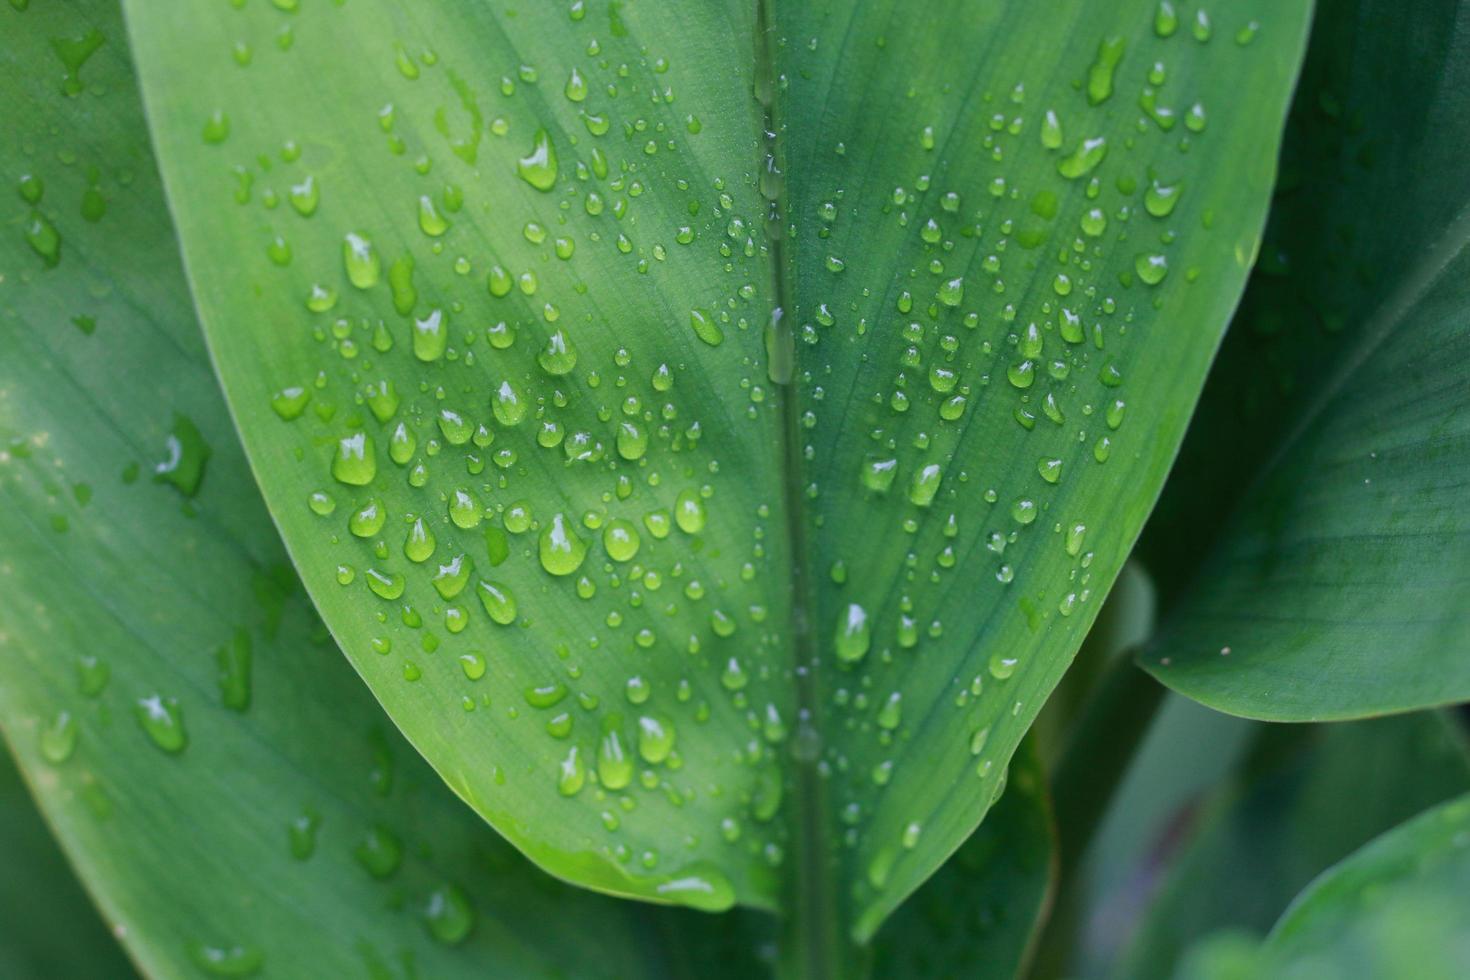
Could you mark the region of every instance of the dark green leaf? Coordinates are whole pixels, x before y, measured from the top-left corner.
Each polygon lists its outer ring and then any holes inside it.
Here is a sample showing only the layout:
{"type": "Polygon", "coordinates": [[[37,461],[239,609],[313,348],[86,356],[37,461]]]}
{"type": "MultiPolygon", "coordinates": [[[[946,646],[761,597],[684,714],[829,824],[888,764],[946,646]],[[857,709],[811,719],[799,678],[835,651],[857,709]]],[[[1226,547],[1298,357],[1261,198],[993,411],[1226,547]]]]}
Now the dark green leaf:
{"type": "Polygon", "coordinates": [[[1428,713],[1394,718],[1307,728],[1259,728],[1250,761],[1207,805],[1168,878],[1156,895],[1140,930],[1113,975],[1138,980],[1172,975],[1182,952],[1197,939],[1222,928],[1265,932],[1312,879],[1371,839],[1429,807],[1470,790],[1470,770],[1463,734],[1455,720],[1428,713]]]}
{"type": "Polygon", "coordinates": [[[788,905],[803,924],[798,973],[833,973],[845,933],[861,941],[963,841],[994,800],[1006,763],[1085,634],[1159,487],[1258,242],[1284,105],[1306,30],[1307,3],[1249,0],[1210,17],[1148,0],[1052,6],[1026,3],[540,4],[504,9],[466,3],[255,4],[238,10],[196,2],[128,5],[150,116],[198,307],[254,468],[311,595],[345,651],[406,734],[460,795],[545,868],[601,891],[708,907],[788,905]]]}
{"type": "Polygon", "coordinates": [[[123,978],[134,973],[57,847],[8,754],[0,748],[0,859],[6,871],[0,877],[0,974],[12,980],[45,980],[49,978],[93,976],[123,978]]]}
{"type": "Polygon", "coordinates": [[[1470,185],[1464,180],[1470,129],[1464,94],[1470,86],[1470,8],[1450,0],[1407,5],[1388,0],[1336,0],[1323,11],[1294,109],[1268,245],[1144,548],[1161,583],[1191,583],[1142,662],[1164,683],[1219,710],[1274,720],[1315,720],[1364,716],[1470,699],[1470,511],[1464,504],[1470,449],[1470,330],[1470,185]]]}
{"type": "Polygon", "coordinates": [[[1175,976],[1201,980],[1268,977],[1289,980],[1329,977],[1339,980],[1413,977],[1417,980],[1459,980],[1470,960],[1470,906],[1463,900],[1470,887],[1470,795],[1464,795],[1439,806],[1382,835],[1318,878],[1293,904],[1257,950],[1238,933],[1207,943],[1187,960],[1175,976]]]}

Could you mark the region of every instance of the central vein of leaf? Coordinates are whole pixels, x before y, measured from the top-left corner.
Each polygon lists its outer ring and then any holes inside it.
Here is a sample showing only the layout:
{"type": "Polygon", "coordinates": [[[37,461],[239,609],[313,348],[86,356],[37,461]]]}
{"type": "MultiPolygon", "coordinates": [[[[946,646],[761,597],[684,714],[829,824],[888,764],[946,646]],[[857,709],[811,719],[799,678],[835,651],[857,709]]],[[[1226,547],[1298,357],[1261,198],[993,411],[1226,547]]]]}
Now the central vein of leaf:
{"type": "Polygon", "coordinates": [[[783,499],[791,566],[790,645],[796,694],[797,725],[792,754],[794,785],[791,825],[795,867],[786,903],[787,918],[782,945],[781,968],[784,975],[819,980],[848,976],[849,945],[844,939],[837,878],[832,867],[826,785],[817,768],[823,746],[818,677],[822,659],[814,641],[812,580],[801,489],[802,459],[793,334],[785,311],[791,306],[792,265],[784,245],[784,175],[773,39],[776,31],[772,0],[757,0],[754,91],[762,114],[762,157],[759,174],[760,191],[767,205],[766,236],[771,255],[773,306],[765,337],[769,373],[778,393],[782,411],[783,499]]]}

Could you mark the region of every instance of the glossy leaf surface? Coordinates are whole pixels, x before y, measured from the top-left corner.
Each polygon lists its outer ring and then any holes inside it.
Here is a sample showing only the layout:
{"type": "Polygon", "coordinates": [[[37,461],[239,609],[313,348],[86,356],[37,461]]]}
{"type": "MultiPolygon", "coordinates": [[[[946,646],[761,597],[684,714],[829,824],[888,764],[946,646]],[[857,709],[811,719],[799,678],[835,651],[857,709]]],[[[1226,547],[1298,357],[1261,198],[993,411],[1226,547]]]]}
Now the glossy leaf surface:
{"type": "MultiPolygon", "coordinates": [[[[146,976],[590,977],[752,975],[753,947],[734,921],[713,935],[681,931],[696,915],[620,903],[554,882],[529,864],[460,803],[402,739],[332,646],[291,571],[246,466],[204,353],[147,141],[117,5],[91,2],[0,10],[5,43],[0,82],[18,97],[2,110],[17,136],[0,146],[0,170],[22,190],[0,200],[0,505],[0,724],[56,834],[109,923],[146,976]],[[35,227],[51,229],[60,249],[36,248],[35,227]]],[[[25,884],[23,856],[10,856],[0,894],[25,884]]],[[[56,911],[77,955],[84,954],[89,931],[56,911]]],[[[49,909],[39,893],[26,903],[33,914],[49,909]]],[[[8,975],[23,975],[22,966],[0,954],[8,975]]],[[[85,975],[118,975],[100,960],[85,975]]]]}
{"type": "Polygon", "coordinates": [[[308,589],[341,646],[405,733],[457,792],[549,871],[603,891],[706,908],[787,905],[806,926],[807,973],[829,972],[843,933],[861,941],[963,841],[996,797],[1005,765],[1083,636],[1152,503],[1257,245],[1285,101],[1305,32],[1307,4],[1251,1],[1218,13],[1136,0],[1085,4],[706,4],[574,3],[499,10],[471,4],[128,5],[146,101],[197,304],[253,466],[308,589]]]}
{"type": "Polygon", "coordinates": [[[1380,0],[1335,0],[1322,10],[1283,152],[1283,175],[1264,254],[1143,548],[1148,564],[1180,601],[1142,661],[1162,682],[1217,709],[1275,721],[1358,717],[1470,700],[1470,617],[1470,511],[1463,502],[1470,457],[1470,328],[1470,209],[1464,162],[1470,149],[1470,10],[1455,1],[1404,5],[1380,0]]]}

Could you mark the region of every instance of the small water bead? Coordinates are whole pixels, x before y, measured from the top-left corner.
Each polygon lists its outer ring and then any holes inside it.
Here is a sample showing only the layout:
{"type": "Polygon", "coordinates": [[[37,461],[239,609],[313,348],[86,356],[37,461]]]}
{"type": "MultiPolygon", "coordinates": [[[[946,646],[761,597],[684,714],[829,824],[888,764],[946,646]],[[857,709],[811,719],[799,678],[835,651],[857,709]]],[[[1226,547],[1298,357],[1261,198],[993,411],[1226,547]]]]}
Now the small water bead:
{"type": "Polygon", "coordinates": [[[445,407],[439,410],[436,417],[436,422],[441,434],[447,443],[452,446],[462,446],[469,442],[474,432],[473,424],[461,414],[453,409],[445,407]]]}
{"type": "Polygon", "coordinates": [[[1153,26],[1156,35],[1161,38],[1167,38],[1173,35],[1178,27],[1178,16],[1172,0],[1160,0],[1156,9],[1153,26]]]}
{"type": "Polygon", "coordinates": [[[517,174],[528,184],[539,191],[548,192],[554,188],[558,174],[558,167],[556,150],[548,132],[544,128],[536,130],[531,151],[517,161],[517,174]]]}
{"type": "Polygon", "coordinates": [[[988,669],[991,676],[998,680],[1006,680],[1012,676],[1019,661],[1017,657],[996,653],[989,658],[988,669]]]}
{"type": "Polygon", "coordinates": [[[1195,133],[1203,132],[1206,127],[1207,118],[1205,110],[1202,104],[1196,103],[1190,107],[1185,116],[1185,122],[1186,128],[1195,133]]]}
{"type": "Polygon", "coordinates": [[[1035,502],[1027,498],[1018,498],[1011,507],[1011,516],[1018,524],[1028,525],[1034,522],[1038,513],[1035,502]]]}
{"type": "Polygon", "coordinates": [[[683,490],[675,500],[674,519],[680,530],[687,534],[697,534],[704,529],[706,522],[706,511],[703,501],[695,490],[683,490]]]}
{"type": "Polygon", "coordinates": [[[364,486],[370,484],[376,476],[376,460],[372,438],[364,432],[357,432],[338,440],[337,449],[332,462],[331,471],[334,478],[344,484],[355,486],[364,486]]]}
{"type": "Polygon", "coordinates": [[[432,555],[436,546],[436,539],[432,530],[422,518],[417,518],[412,523],[404,542],[403,549],[405,556],[415,563],[421,563],[428,560],[432,555]]]}
{"type": "Polygon", "coordinates": [[[860,474],[862,484],[868,489],[877,493],[886,493],[891,487],[897,473],[898,462],[896,458],[884,456],[871,456],[864,460],[860,474]]]}
{"type": "Polygon", "coordinates": [[[415,357],[422,362],[429,363],[439,360],[446,352],[448,341],[448,325],[447,318],[442,310],[436,308],[421,318],[415,318],[412,327],[412,347],[415,357]]]}
{"type": "Polygon", "coordinates": [[[364,290],[373,287],[378,283],[381,273],[381,261],[375,248],[369,239],[357,233],[347,233],[343,243],[343,256],[344,266],[349,280],[354,287],[364,290]]]}
{"type": "Polygon", "coordinates": [[[893,692],[882,705],[876,718],[877,725],[884,730],[892,731],[900,726],[902,715],[902,696],[900,692],[893,692]]]}
{"type": "Polygon", "coordinates": [[[422,911],[422,918],[431,936],[445,945],[458,945],[468,937],[474,926],[475,914],[472,906],[462,891],[456,885],[445,883],[434,889],[428,897],[422,911]]]}
{"type": "Polygon", "coordinates": [[[612,519],[603,530],[603,542],[605,550],[614,561],[625,562],[632,560],[640,549],[641,539],[634,525],[629,521],[622,519],[612,519]]]}
{"type": "Polygon", "coordinates": [[[930,507],[941,482],[943,474],[942,466],[931,463],[920,467],[912,474],[908,491],[908,497],[911,503],[920,507],[930,507]]]}
{"type": "Polygon", "coordinates": [[[437,238],[445,234],[449,227],[449,221],[441,214],[431,195],[420,195],[418,202],[418,223],[421,231],[424,235],[437,238]]]}
{"type": "Polygon", "coordinates": [[[497,582],[481,579],[476,588],[482,605],[493,622],[503,626],[512,624],[517,616],[517,605],[515,597],[509,587],[497,582]]]}
{"type": "Polygon", "coordinates": [[[964,277],[957,277],[946,281],[940,285],[937,294],[939,301],[946,306],[952,308],[957,307],[963,302],[964,294],[964,277]]]}
{"type": "Polygon", "coordinates": [[[188,741],[184,727],[181,708],[176,700],[155,694],[138,700],[135,705],[135,716],[141,728],[158,748],[170,754],[177,754],[183,751],[188,741]]]}
{"type": "Polygon", "coordinates": [[[1064,139],[1062,127],[1055,110],[1048,109],[1044,114],[1040,132],[1040,140],[1043,147],[1049,150],[1059,149],[1063,144],[1064,139]]]}
{"type": "Polygon", "coordinates": [[[625,421],[619,423],[616,438],[616,445],[618,453],[622,458],[631,461],[635,461],[645,456],[649,443],[649,438],[647,432],[635,422],[625,421]]]}
{"type": "Polygon", "coordinates": [[[311,392],[307,389],[298,385],[281,389],[271,398],[272,410],[284,421],[292,421],[300,417],[304,412],[311,398],[311,392]]]}
{"type": "Polygon", "coordinates": [[[448,563],[438,565],[437,571],[431,581],[437,593],[446,601],[454,599],[463,591],[473,570],[472,562],[464,554],[453,557],[448,563]]]}
{"type": "Polygon", "coordinates": [[[364,576],[370,590],[380,598],[390,601],[396,600],[402,596],[405,589],[406,582],[404,576],[395,572],[385,572],[370,567],[365,571],[364,576]]]}
{"type": "Polygon", "coordinates": [[[257,975],[265,965],[265,954],[255,947],[240,945],[215,945],[199,942],[191,942],[186,949],[194,966],[208,975],[231,978],[245,978],[257,975]]]}
{"type": "Polygon", "coordinates": [[[1110,97],[1113,91],[1115,71],[1125,52],[1126,46],[1125,38],[1119,37],[1110,37],[1102,40],[1099,44],[1094,61],[1089,69],[1086,88],[1089,105],[1097,106],[1110,97]]]}
{"type": "Polygon", "coordinates": [[[1061,477],[1063,461],[1057,458],[1044,457],[1037,462],[1037,470],[1042,479],[1049,483],[1054,484],[1058,483],[1061,477]]]}
{"type": "Polygon", "coordinates": [[[224,143],[228,138],[230,133],[230,122],[228,116],[221,110],[215,108],[207,118],[202,129],[202,138],[206,144],[217,145],[224,143]]]}
{"type": "Polygon", "coordinates": [[[559,576],[570,575],[580,567],[586,557],[587,545],[572,528],[572,521],[559,511],[551,517],[543,529],[538,542],[539,557],[543,568],[552,575],[559,576]]]}
{"type": "Polygon", "coordinates": [[[479,503],[468,490],[461,488],[451,492],[448,504],[448,515],[455,526],[463,530],[471,530],[479,526],[483,518],[482,509],[479,503]]]}
{"type": "Polygon", "coordinates": [[[578,354],[575,346],[563,329],[559,328],[548,335],[544,346],[537,356],[538,363],[547,374],[554,376],[563,376],[569,374],[576,365],[578,354]]]}
{"type": "Polygon", "coordinates": [[[1078,179],[1092,172],[1105,158],[1107,151],[1107,140],[1103,135],[1080,140],[1073,152],[1061,158],[1056,165],[1060,175],[1068,179],[1078,179]]]}
{"type": "Polygon", "coordinates": [[[95,655],[83,654],[78,657],[76,664],[78,689],[85,697],[96,698],[106,688],[110,679],[110,666],[95,655]]]}
{"type": "Polygon", "coordinates": [[[566,754],[560,762],[558,767],[557,786],[559,793],[563,796],[568,797],[576,795],[585,786],[586,776],[586,770],[577,746],[571,746],[566,754]]]}
{"type": "Polygon", "coordinates": [[[59,765],[70,759],[78,743],[79,729],[74,717],[69,711],[61,709],[39,729],[38,746],[41,756],[48,762],[54,765],[59,765]]]}
{"type": "Polygon", "coordinates": [[[722,329],[705,311],[697,309],[690,309],[690,324],[697,337],[706,344],[710,346],[718,346],[722,343],[724,336],[722,329]]]}
{"type": "Polygon", "coordinates": [[[308,810],[289,820],[287,827],[289,849],[292,857],[299,862],[307,860],[315,853],[316,841],[316,834],[320,824],[320,818],[315,812],[308,810]]]}
{"type": "Polygon", "coordinates": [[[1173,211],[1178,201],[1180,190],[1179,184],[1166,185],[1154,178],[1146,190],[1144,200],[1146,209],[1150,215],[1160,218],[1168,217],[1173,211]]]}
{"type": "Polygon", "coordinates": [[[1156,285],[1163,281],[1168,272],[1168,266],[1167,257],[1158,253],[1140,253],[1135,260],[1135,270],[1140,280],[1149,285],[1156,285]]]}
{"type": "Polygon", "coordinates": [[[476,681],[483,677],[486,671],[486,663],[483,656],[475,652],[466,652],[457,658],[466,679],[476,681]]]}
{"type": "Polygon", "coordinates": [[[402,845],[394,833],[381,826],[375,826],[369,830],[354,848],[353,853],[356,860],[372,877],[380,880],[391,876],[398,868],[402,860],[402,845]]]}
{"type": "Polygon", "coordinates": [[[302,182],[292,185],[288,191],[288,199],[295,210],[303,217],[310,217],[317,211],[320,196],[315,177],[309,175],[302,182]]]}
{"type": "Polygon", "coordinates": [[[860,660],[869,652],[871,642],[871,629],[867,611],[859,603],[849,603],[844,613],[838,620],[834,641],[834,650],[839,660],[850,663],[860,660]]]}
{"type": "Polygon", "coordinates": [[[604,719],[602,735],[598,745],[597,760],[598,781],[605,789],[614,790],[625,788],[631,783],[634,772],[634,761],[624,742],[621,727],[621,715],[611,715],[604,719]]]}

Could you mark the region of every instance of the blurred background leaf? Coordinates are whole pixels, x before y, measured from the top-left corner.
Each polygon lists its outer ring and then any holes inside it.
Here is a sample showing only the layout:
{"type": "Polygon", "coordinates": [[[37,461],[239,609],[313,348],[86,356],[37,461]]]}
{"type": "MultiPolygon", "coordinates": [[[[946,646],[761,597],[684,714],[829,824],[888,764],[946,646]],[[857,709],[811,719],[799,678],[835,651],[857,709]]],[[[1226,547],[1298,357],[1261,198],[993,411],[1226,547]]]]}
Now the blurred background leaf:
{"type": "Polygon", "coordinates": [[[77,977],[125,978],[135,976],[133,969],[68,866],[7,752],[0,746],[0,864],[5,868],[0,877],[0,975],[13,980],[49,980],[77,977]]]}
{"type": "Polygon", "coordinates": [[[1253,980],[1257,978],[1363,980],[1412,976],[1418,980],[1459,980],[1470,963],[1470,906],[1464,899],[1470,888],[1470,795],[1462,795],[1430,810],[1381,835],[1320,876],[1297,899],[1258,948],[1242,933],[1226,933],[1201,942],[1174,975],[1182,980],[1253,980]]]}

